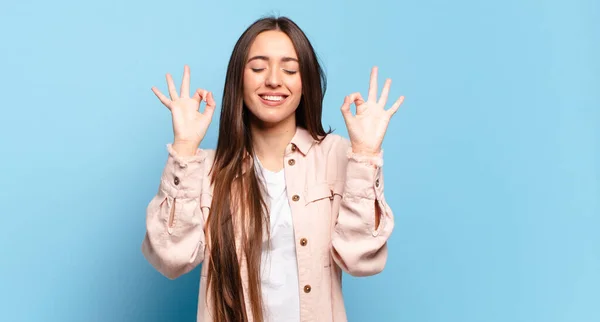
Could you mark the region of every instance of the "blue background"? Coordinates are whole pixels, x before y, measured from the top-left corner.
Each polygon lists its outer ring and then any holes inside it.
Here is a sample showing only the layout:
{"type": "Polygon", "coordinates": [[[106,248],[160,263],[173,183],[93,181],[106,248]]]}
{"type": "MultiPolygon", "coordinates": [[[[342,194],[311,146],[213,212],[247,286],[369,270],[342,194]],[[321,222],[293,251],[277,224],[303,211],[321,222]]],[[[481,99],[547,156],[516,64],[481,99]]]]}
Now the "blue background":
{"type": "MultiPolygon", "coordinates": [[[[307,32],[323,62],[329,79],[323,122],[347,136],[339,108],[345,95],[358,91],[367,94],[370,66],[380,66],[380,86],[386,76],[393,78],[392,96],[406,95],[406,102],[392,120],[385,142],[386,195],[396,215],[396,229],[389,243],[390,255],[385,272],[370,278],[345,277],[344,291],[350,321],[473,322],[477,321],[600,322],[600,112],[600,3],[592,0],[564,1],[521,0],[497,1],[290,1],[76,1],[4,0],[0,6],[0,87],[2,91],[0,126],[2,180],[0,184],[0,321],[194,321],[198,296],[198,270],[172,282],[163,277],[144,260],[139,248],[144,234],[145,207],[156,191],[166,156],[165,146],[172,138],[170,115],[149,89],[155,85],[166,92],[164,73],[171,72],[179,84],[185,63],[192,67],[192,86],[211,89],[220,103],[227,62],[234,42],[249,23],[266,14],[289,15],[307,32]]],[[[212,123],[204,148],[216,147],[217,122],[212,123]]]]}

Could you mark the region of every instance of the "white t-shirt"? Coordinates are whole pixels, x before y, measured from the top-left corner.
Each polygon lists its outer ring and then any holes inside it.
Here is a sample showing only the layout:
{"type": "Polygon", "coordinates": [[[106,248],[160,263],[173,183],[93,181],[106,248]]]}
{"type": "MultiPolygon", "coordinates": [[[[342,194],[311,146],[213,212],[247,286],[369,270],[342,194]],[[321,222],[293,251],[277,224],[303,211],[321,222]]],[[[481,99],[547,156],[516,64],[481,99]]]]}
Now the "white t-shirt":
{"type": "Polygon", "coordinates": [[[266,241],[263,245],[261,268],[262,293],[265,313],[265,321],[275,322],[284,321],[289,322],[300,321],[300,313],[298,272],[296,256],[295,241],[291,210],[287,195],[284,170],[275,173],[263,168],[259,161],[256,161],[259,178],[262,171],[266,184],[268,194],[265,198],[270,210],[270,237],[271,249],[266,241]]]}

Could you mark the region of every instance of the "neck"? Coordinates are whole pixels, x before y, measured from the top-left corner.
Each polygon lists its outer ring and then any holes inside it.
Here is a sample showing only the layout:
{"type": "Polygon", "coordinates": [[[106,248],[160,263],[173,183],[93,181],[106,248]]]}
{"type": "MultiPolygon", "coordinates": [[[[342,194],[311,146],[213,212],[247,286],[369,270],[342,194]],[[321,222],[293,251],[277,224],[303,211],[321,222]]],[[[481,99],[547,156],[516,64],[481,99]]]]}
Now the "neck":
{"type": "Polygon", "coordinates": [[[278,171],[282,169],[283,165],[283,160],[286,148],[296,133],[296,121],[294,116],[277,124],[268,125],[260,122],[252,122],[251,127],[253,147],[256,154],[263,166],[265,168],[271,171],[278,171]]]}

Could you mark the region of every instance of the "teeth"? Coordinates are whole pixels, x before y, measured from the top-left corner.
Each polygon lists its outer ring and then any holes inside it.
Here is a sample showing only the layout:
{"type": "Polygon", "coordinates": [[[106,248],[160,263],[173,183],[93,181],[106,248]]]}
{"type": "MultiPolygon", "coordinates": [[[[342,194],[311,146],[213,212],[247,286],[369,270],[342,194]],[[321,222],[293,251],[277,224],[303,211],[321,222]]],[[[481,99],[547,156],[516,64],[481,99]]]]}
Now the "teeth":
{"type": "Polygon", "coordinates": [[[264,95],[260,97],[264,98],[263,99],[271,101],[280,101],[284,99],[286,97],[280,96],[268,96],[264,95]]]}

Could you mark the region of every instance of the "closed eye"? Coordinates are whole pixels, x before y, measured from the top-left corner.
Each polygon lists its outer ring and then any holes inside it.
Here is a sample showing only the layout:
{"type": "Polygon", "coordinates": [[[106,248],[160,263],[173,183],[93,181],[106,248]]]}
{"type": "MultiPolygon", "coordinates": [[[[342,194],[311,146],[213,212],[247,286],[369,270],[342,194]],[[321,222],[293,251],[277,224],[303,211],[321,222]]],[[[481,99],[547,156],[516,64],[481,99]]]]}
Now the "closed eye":
{"type": "MultiPolygon", "coordinates": [[[[294,70],[283,69],[284,72],[289,75],[293,75],[297,73],[297,72],[298,71],[294,70]]],[[[267,68],[251,68],[252,71],[258,73],[266,69],[267,68]]]]}

